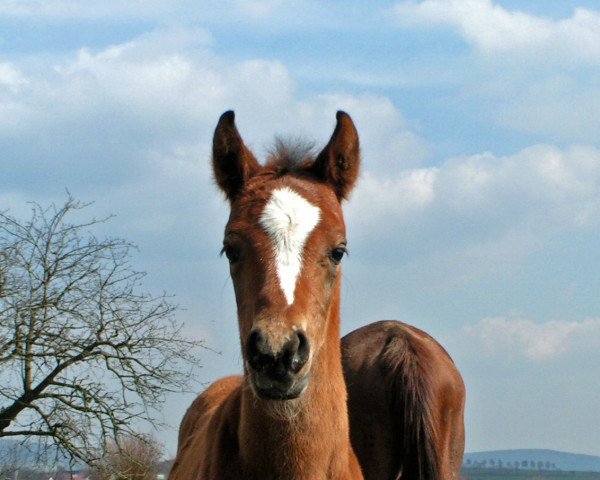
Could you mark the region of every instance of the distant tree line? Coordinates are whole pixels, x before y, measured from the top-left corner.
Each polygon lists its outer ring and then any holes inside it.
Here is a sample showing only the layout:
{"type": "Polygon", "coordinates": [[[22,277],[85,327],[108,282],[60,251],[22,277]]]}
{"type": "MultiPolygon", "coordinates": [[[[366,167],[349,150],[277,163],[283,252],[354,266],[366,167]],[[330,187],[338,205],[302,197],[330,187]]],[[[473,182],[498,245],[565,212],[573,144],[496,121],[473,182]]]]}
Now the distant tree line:
{"type": "Polygon", "coordinates": [[[479,461],[475,461],[471,459],[467,459],[464,464],[464,467],[471,468],[486,468],[509,469],[523,469],[552,470],[559,470],[554,462],[547,461],[523,460],[510,462],[510,461],[505,462],[501,459],[495,459],[492,458],[479,461]]]}

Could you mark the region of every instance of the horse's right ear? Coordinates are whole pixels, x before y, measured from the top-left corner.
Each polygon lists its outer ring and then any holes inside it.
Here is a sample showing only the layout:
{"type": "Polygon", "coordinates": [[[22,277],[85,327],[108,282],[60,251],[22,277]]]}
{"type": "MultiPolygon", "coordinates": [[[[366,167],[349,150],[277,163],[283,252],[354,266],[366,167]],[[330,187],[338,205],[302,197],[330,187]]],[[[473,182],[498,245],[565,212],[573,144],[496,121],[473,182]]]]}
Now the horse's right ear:
{"type": "Polygon", "coordinates": [[[248,180],[260,170],[260,166],[253,154],[245,145],[235,125],[235,115],[233,111],[227,111],[221,115],[214,133],[213,142],[213,170],[215,179],[218,185],[231,202],[237,197],[248,180]]]}

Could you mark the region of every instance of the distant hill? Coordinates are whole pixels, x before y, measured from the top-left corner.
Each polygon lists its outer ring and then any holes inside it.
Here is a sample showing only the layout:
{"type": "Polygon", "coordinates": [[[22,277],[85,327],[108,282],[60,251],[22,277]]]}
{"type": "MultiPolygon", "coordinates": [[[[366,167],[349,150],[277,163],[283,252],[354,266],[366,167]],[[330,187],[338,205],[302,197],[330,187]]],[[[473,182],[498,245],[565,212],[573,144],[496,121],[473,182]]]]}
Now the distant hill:
{"type": "Polygon", "coordinates": [[[463,466],[481,466],[497,468],[509,468],[518,462],[519,468],[538,469],[539,465],[543,465],[542,469],[557,469],[565,471],[600,472],[600,457],[589,455],[568,453],[551,450],[537,449],[519,449],[515,450],[503,450],[466,453],[463,462],[463,466]],[[527,462],[527,466],[523,466],[523,462],[527,462]]]}
{"type": "MultiPolygon", "coordinates": [[[[0,439],[0,466],[9,467],[9,466],[35,468],[45,468],[51,466],[67,467],[70,464],[68,458],[63,455],[54,447],[49,447],[45,449],[38,447],[38,443],[34,441],[26,441],[24,442],[11,439],[0,439]]],[[[79,468],[84,464],[76,463],[74,466],[75,469],[79,468]]]]}

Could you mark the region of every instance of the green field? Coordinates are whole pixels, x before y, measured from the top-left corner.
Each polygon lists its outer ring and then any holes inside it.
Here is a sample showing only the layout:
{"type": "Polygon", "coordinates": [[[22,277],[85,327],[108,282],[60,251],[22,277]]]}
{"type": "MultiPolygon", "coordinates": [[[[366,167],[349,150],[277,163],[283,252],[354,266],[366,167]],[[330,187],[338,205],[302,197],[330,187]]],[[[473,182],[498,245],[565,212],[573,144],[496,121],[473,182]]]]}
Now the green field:
{"type": "Polygon", "coordinates": [[[539,470],[524,470],[503,469],[481,468],[463,468],[461,478],[467,480],[492,480],[496,479],[509,480],[600,480],[600,472],[571,472],[552,470],[553,471],[539,470]]]}

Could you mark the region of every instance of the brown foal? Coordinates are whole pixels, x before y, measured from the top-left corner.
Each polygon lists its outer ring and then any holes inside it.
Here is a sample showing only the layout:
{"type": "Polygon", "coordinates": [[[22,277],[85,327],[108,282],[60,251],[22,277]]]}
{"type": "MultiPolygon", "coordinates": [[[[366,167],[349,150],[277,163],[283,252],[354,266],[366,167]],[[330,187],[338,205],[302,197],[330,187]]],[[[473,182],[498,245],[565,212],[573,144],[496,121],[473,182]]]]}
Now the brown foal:
{"type": "Polygon", "coordinates": [[[226,227],[223,250],[229,261],[237,303],[240,337],[245,367],[244,376],[225,378],[212,385],[191,406],[181,426],[177,456],[170,475],[170,480],[241,479],[272,480],[315,479],[363,479],[360,467],[350,444],[345,385],[342,370],[340,343],[340,262],[345,252],[346,238],[341,202],[350,192],[358,176],[359,156],[358,136],[350,116],[340,111],[337,115],[337,125],[329,143],[315,160],[290,158],[290,153],[281,151],[262,168],[244,144],[235,126],[233,112],[227,112],[221,117],[215,132],[213,148],[213,165],[216,181],[231,203],[231,214],[226,227]]]}

